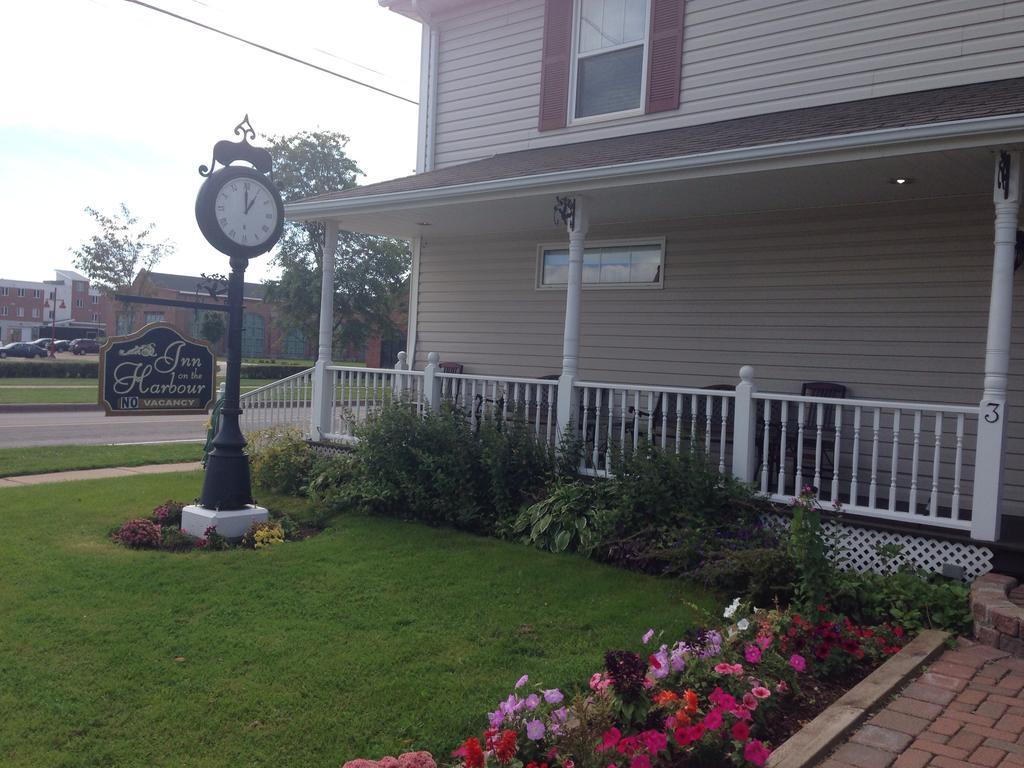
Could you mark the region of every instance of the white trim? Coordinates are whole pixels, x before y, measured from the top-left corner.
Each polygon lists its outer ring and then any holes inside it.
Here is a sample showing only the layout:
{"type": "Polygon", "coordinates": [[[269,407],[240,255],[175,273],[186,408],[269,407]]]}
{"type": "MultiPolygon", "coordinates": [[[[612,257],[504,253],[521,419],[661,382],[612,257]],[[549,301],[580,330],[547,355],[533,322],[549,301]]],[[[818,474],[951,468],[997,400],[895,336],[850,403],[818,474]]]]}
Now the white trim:
{"type": "Polygon", "coordinates": [[[688,155],[482,181],[448,186],[335,199],[299,201],[286,206],[286,215],[293,219],[302,220],[343,213],[389,211],[426,204],[438,204],[502,198],[540,193],[563,192],[568,187],[578,191],[744,172],[878,157],[896,154],[984,146],[1000,142],[1014,144],[1024,140],[1024,113],[861,132],[688,155]]]}
{"type": "Polygon", "coordinates": [[[407,363],[410,371],[414,368],[417,331],[419,282],[420,270],[420,256],[422,244],[422,238],[416,238],[412,240],[411,247],[412,260],[410,278],[410,290],[407,320],[407,343],[406,347],[407,363]]]}
{"type": "Polygon", "coordinates": [[[637,108],[580,117],[575,116],[577,87],[580,35],[582,0],[574,0],[569,93],[568,97],[567,126],[583,125],[642,115],[646,113],[646,100],[650,46],[651,0],[645,0],[644,36],[641,41],[621,44],[585,54],[582,58],[588,58],[603,54],[632,48],[641,45],[643,49],[639,102],[637,108]]]}
{"type": "MultiPolygon", "coordinates": [[[[584,260],[587,250],[594,248],[628,246],[657,245],[660,249],[660,258],[659,281],[649,283],[582,283],[583,290],[659,290],[664,287],[666,237],[658,237],[587,241],[584,250],[584,260]]],[[[538,245],[535,266],[535,289],[542,291],[565,291],[568,284],[547,285],[543,284],[543,257],[546,250],[568,250],[568,245],[563,242],[547,242],[538,245]]]]}
{"type": "Polygon", "coordinates": [[[436,103],[439,33],[424,21],[421,37],[419,104],[417,139],[417,173],[433,170],[434,165],[434,151],[436,127],[436,103]]]}

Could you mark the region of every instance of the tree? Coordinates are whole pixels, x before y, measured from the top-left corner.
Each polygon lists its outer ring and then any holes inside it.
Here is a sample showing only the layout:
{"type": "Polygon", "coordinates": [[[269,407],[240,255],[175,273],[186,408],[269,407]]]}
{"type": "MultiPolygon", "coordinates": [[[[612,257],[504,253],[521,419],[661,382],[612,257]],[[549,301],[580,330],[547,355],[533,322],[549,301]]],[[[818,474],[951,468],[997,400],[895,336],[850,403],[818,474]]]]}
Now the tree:
{"type": "Polygon", "coordinates": [[[131,214],[126,205],[122,203],[120,212],[109,216],[91,207],[84,209],[100,226],[100,234],[95,234],[84,244],[73,250],[75,266],[90,278],[92,284],[109,293],[113,293],[131,285],[139,269],[150,269],[164,256],[173,253],[175,247],[167,241],[151,242],[154,224],[139,225],[139,220],[131,214]]]}
{"type": "MultiPolygon", "coordinates": [[[[390,335],[394,330],[393,314],[402,296],[411,262],[407,243],[392,238],[341,231],[335,261],[334,342],[344,348],[363,345],[372,334],[390,335]]],[[[307,338],[317,338],[322,260],[325,227],[317,222],[287,223],[274,261],[282,270],[278,280],[268,282],[267,298],[278,306],[278,323],[285,331],[298,330],[307,338]]],[[[291,136],[270,137],[275,179],[286,202],[354,187],[362,172],[344,150],[349,140],[342,134],[326,131],[303,131],[291,136]]]]}
{"type": "MultiPolygon", "coordinates": [[[[89,277],[91,283],[108,294],[112,294],[131,286],[136,275],[142,269],[149,270],[164,256],[174,252],[174,245],[167,241],[151,242],[155,224],[140,225],[138,218],[133,216],[123,202],[120,207],[120,212],[109,216],[91,207],[84,209],[99,225],[100,233],[94,235],[85,243],[72,251],[76,268],[89,277]]],[[[124,326],[117,329],[118,333],[129,331],[134,327],[134,311],[131,304],[122,302],[122,318],[126,321],[124,326]]]]}

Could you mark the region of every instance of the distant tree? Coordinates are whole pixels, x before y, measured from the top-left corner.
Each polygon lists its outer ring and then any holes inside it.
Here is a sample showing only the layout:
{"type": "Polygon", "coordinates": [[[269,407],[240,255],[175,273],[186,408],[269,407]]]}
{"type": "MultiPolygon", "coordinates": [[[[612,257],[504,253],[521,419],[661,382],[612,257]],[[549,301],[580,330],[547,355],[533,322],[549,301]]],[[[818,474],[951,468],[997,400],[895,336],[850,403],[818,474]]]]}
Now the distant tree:
{"type": "MultiPolygon", "coordinates": [[[[91,207],[84,209],[98,224],[100,231],[79,247],[72,250],[75,266],[87,276],[92,284],[108,294],[112,294],[130,287],[140,269],[150,270],[163,256],[173,253],[174,247],[169,241],[152,242],[155,224],[140,225],[138,218],[133,216],[123,202],[118,213],[107,215],[91,207]]],[[[127,317],[127,330],[134,328],[134,310],[131,304],[122,303],[122,311],[127,317]]]]}
{"type": "MultiPolygon", "coordinates": [[[[373,333],[388,335],[394,331],[392,315],[401,297],[411,260],[407,243],[397,239],[341,231],[335,260],[334,341],[342,347],[362,346],[373,333]]],[[[274,262],[281,268],[281,278],[268,282],[268,299],[277,305],[278,324],[286,331],[299,330],[305,338],[317,338],[322,260],[325,227],[317,222],[287,222],[274,262]]],[[[340,133],[325,131],[304,131],[293,135],[269,137],[275,178],[286,202],[320,194],[353,188],[362,172],[344,150],[349,139],[340,133]]]]}
{"type": "Polygon", "coordinates": [[[150,269],[163,257],[174,252],[174,245],[167,241],[151,242],[155,224],[140,225],[138,219],[132,215],[126,205],[122,203],[118,214],[107,215],[91,207],[84,209],[98,224],[100,231],[79,247],[72,249],[75,267],[89,277],[92,284],[109,293],[115,292],[130,286],[140,269],[150,269]]]}
{"type": "Polygon", "coordinates": [[[223,337],[226,331],[226,324],[222,313],[213,311],[205,311],[200,321],[199,330],[201,337],[209,342],[215,346],[223,337]]]}

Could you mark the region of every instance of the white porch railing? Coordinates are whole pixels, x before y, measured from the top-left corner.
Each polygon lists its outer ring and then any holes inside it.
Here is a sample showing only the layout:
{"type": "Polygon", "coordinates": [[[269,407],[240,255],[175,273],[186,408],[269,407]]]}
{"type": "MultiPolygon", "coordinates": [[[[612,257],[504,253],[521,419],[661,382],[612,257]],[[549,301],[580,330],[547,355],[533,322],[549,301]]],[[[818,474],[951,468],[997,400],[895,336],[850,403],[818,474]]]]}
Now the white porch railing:
{"type": "MultiPolygon", "coordinates": [[[[613,471],[614,458],[647,442],[663,450],[701,454],[721,473],[729,472],[773,500],[789,504],[805,485],[817,488],[819,498],[860,516],[968,531],[977,538],[993,521],[997,489],[975,487],[977,449],[983,439],[980,406],[819,397],[755,391],[752,369],[744,368],[737,387],[690,388],[575,381],[570,409],[563,422],[572,424],[581,446],[580,473],[604,478],[613,471]]],[[[552,447],[560,442],[558,380],[441,372],[436,353],[431,353],[424,371],[406,370],[403,353],[396,370],[331,366],[323,367],[325,399],[321,407],[313,394],[318,379],[314,368],[242,395],[244,430],[284,423],[309,426],[326,439],[353,442],[356,427],[388,405],[401,400],[422,413],[446,403],[462,411],[475,427],[485,422],[521,419],[539,440],[552,447]]]]}
{"type": "Polygon", "coordinates": [[[355,429],[384,407],[400,401],[406,402],[421,411],[424,406],[424,372],[395,369],[364,368],[340,366],[327,366],[328,387],[333,394],[328,401],[329,414],[328,427],[323,433],[323,438],[352,443],[355,439],[355,429]]]}
{"type": "Polygon", "coordinates": [[[506,422],[512,419],[522,420],[539,440],[551,446],[556,442],[556,432],[557,380],[521,378],[448,373],[439,372],[435,375],[438,381],[437,389],[440,401],[446,402],[462,410],[470,420],[474,428],[484,421],[497,421],[506,422]]]}
{"type": "Polygon", "coordinates": [[[310,368],[282,379],[246,392],[240,395],[240,406],[242,410],[240,425],[243,431],[251,431],[278,425],[295,425],[304,429],[309,425],[313,390],[313,369],[310,368]]]}
{"type": "Polygon", "coordinates": [[[756,411],[756,488],[776,501],[790,501],[806,485],[818,489],[819,498],[842,505],[848,512],[880,518],[966,530],[972,527],[966,513],[973,507],[973,475],[964,469],[972,469],[980,408],[971,406],[810,397],[755,392],[756,411]]]}
{"type": "Polygon", "coordinates": [[[665,450],[697,452],[716,459],[719,471],[724,473],[731,458],[728,454],[732,435],[732,419],[735,391],[687,388],[657,387],[589,382],[576,382],[578,435],[582,443],[581,474],[606,477],[610,472],[614,456],[637,447],[641,439],[665,450]]]}

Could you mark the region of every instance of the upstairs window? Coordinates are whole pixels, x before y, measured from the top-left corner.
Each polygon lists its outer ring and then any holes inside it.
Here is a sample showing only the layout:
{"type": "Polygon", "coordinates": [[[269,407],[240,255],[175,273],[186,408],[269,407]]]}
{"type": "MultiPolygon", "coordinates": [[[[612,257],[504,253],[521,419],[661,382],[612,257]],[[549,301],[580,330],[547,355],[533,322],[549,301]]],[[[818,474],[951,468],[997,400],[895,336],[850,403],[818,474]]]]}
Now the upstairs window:
{"type": "Polygon", "coordinates": [[[644,82],[648,32],[648,0],[580,0],[577,9],[577,22],[575,26],[574,97],[574,119],[617,113],[637,111],[641,108],[644,82]]]}

